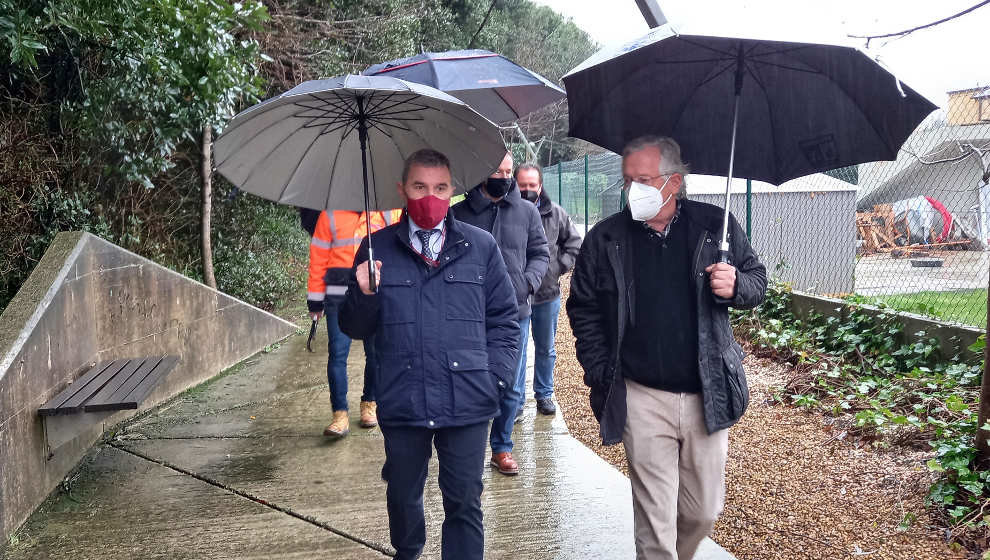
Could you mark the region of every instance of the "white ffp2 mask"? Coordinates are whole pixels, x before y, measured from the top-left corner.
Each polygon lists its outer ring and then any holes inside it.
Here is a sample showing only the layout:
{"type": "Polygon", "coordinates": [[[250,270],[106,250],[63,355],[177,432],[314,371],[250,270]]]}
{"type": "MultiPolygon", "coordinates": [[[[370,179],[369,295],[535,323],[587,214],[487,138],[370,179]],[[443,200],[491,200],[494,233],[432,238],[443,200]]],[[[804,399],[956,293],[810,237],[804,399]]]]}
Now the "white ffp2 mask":
{"type": "Polygon", "coordinates": [[[627,194],[628,203],[633,219],[637,221],[647,221],[655,217],[660,211],[669,201],[674,193],[669,194],[665,199],[663,196],[663,192],[670,177],[669,175],[659,189],[636,182],[632,182],[627,194]]]}

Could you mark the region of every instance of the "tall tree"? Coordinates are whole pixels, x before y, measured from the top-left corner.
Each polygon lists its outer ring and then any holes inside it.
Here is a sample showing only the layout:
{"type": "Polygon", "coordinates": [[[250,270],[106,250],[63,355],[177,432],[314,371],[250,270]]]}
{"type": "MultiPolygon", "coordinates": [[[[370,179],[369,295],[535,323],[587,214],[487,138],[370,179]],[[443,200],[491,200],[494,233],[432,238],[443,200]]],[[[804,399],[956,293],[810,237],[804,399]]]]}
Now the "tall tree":
{"type": "MultiPolygon", "coordinates": [[[[198,145],[202,148],[203,227],[201,260],[204,279],[213,286],[210,245],[210,142],[203,142],[211,126],[222,126],[240,104],[255,100],[262,87],[257,65],[263,59],[256,42],[243,36],[251,30],[259,30],[267,17],[265,7],[255,0],[234,3],[219,0],[50,0],[41,9],[49,25],[39,30],[47,43],[27,44],[37,52],[64,52],[77,63],[81,94],[65,103],[61,118],[88,144],[90,161],[101,162],[107,174],[154,190],[156,177],[172,168],[182,152],[192,153],[198,145]]],[[[26,69],[38,63],[23,50],[16,60],[26,69]]]]}

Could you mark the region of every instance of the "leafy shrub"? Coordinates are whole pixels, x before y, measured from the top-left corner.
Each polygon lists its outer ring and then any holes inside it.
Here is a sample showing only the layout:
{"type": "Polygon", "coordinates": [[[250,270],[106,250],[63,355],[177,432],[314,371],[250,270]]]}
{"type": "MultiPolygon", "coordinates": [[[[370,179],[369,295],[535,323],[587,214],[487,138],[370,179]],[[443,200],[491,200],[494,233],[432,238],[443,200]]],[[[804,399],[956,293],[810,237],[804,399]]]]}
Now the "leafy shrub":
{"type": "Polygon", "coordinates": [[[848,425],[849,432],[880,445],[900,445],[933,450],[933,457],[926,465],[941,476],[930,489],[927,502],[942,515],[956,536],[977,533],[987,537],[989,517],[983,517],[990,497],[987,486],[990,473],[975,468],[975,435],[977,430],[979,393],[983,365],[975,359],[966,362],[958,356],[946,359],[939,355],[937,341],[920,332],[911,341],[903,341],[903,328],[892,310],[882,308],[878,314],[868,313],[854,304],[846,318],[813,315],[804,320],[793,314],[788,286],[776,283],[769,287],[766,301],[754,311],[732,312],[737,330],[763,354],[792,364],[791,377],[775,398],[784,404],[820,411],[837,417],[848,425]]]}
{"type": "Polygon", "coordinates": [[[113,240],[111,226],[95,202],[94,192],[85,190],[69,191],[54,189],[46,192],[40,188],[23,199],[3,197],[5,207],[29,215],[33,218],[26,223],[18,223],[19,231],[3,231],[6,235],[0,247],[7,246],[9,250],[0,251],[0,270],[4,272],[0,281],[0,313],[12,299],[20,286],[27,278],[59,231],[87,231],[104,238],[113,240]]]}
{"type": "Polygon", "coordinates": [[[215,206],[218,226],[215,231],[214,246],[215,273],[219,290],[270,311],[278,306],[286,296],[297,292],[299,287],[305,283],[309,238],[299,226],[296,211],[290,207],[282,206],[249,196],[239,196],[215,206]]]}

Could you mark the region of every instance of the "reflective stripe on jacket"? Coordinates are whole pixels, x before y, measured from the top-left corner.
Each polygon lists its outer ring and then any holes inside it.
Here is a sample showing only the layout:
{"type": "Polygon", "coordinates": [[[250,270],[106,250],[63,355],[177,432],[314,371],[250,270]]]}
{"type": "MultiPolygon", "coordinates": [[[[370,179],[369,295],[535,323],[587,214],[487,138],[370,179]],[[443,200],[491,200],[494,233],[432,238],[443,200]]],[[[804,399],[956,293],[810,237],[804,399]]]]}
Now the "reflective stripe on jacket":
{"type": "MultiPolygon", "coordinates": [[[[360,243],[369,233],[368,221],[364,212],[338,210],[321,212],[310,244],[309,271],[307,289],[307,298],[311,311],[321,311],[325,295],[337,295],[341,296],[345,293],[349,275],[360,243]]],[[[370,232],[373,233],[398,221],[402,210],[372,211],[370,232]]]]}

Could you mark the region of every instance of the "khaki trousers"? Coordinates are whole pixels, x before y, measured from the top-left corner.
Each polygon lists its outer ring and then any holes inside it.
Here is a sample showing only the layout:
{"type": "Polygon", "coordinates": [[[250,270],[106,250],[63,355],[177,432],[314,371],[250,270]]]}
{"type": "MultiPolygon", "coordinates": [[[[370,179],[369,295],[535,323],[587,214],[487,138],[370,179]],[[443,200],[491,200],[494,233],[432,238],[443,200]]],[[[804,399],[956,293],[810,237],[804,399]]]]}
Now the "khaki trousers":
{"type": "Polygon", "coordinates": [[[725,494],[724,471],[728,448],[728,431],[724,429],[709,436],[704,423],[701,395],[669,392],[653,389],[626,379],[627,397],[627,420],[622,437],[629,465],[633,499],[635,541],[638,560],[690,560],[701,542],[710,532],[724,505],[725,494]]]}

